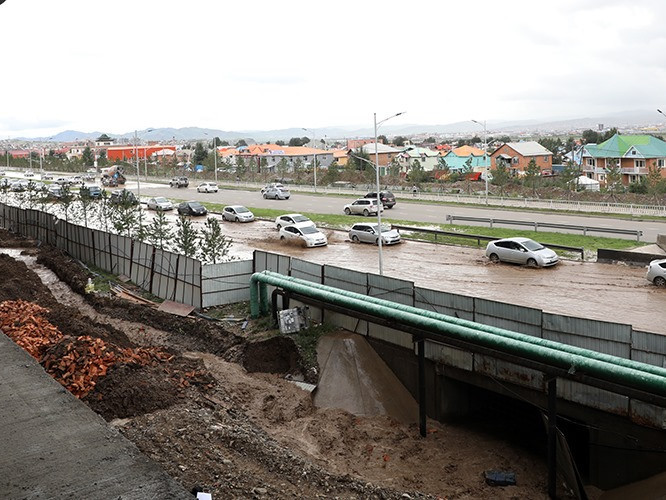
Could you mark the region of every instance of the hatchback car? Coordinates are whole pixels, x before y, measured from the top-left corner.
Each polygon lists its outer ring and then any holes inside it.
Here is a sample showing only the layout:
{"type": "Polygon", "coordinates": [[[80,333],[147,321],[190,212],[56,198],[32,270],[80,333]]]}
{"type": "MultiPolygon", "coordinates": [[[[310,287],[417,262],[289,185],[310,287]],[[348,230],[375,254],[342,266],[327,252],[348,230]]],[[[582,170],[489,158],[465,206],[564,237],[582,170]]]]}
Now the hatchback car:
{"type": "Polygon", "coordinates": [[[489,242],[486,249],[486,256],[493,262],[507,262],[521,264],[525,264],[532,267],[545,267],[554,265],[559,262],[559,257],[554,251],[528,238],[518,237],[501,239],[489,242]]]}
{"type": "Polygon", "coordinates": [[[174,207],[171,201],[164,197],[156,197],[148,200],[147,205],[148,210],[164,211],[171,211],[174,207]]]}
{"type": "MultiPolygon", "coordinates": [[[[396,200],[394,194],[390,191],[380,191],[379,195],[383,206],[389,209],[393,208],[396,204],[396,200]]],[[[377,192],[370,192],[365,195],[365,198],[377,199],[377,192]]]]}
{"type": "Polygon", "coordinates": [[[646,276],[646,279],[651,282],[655,285],[661,287],[666,286],[666,259],[658,259],[650,262],[646,276]]]}
{"type": "Polygon", "coordinates": [[[138,205],[139,201],[134,193],[126,189],[119,189],[111,192],[109,199],[109,203],[115,205],[138,205]]]}
{"type": "Polygon", "coordinates": [[[365,198],[361,198],[354,201],[353,203],[345,205],[344,210],[345,215],[362,215],[366,216],[373,215],[377,215],[378,211],[383,211],[383,207],[378,207],[376,199],[365,198]]]}
{"type": "MultiPolygon", "coordinates": [[[[354,242],[362,242],[366,243],[379,244],[379,223],[355,223],[349,231],[349,238],[354,242]]],[[[396,244],[401,242],[401,237],[398,231],[392,228],[388,225],[382,224],[381,229],[382,245],[389,245],[396,244]]]]}
{"type": "Polygon", "coordinates": [[[250,222],[254,220],[254,214],[250,210],[243,206],[239,205],[225,206],[222,212],[223,219],[228,221],[235,222],[250,222]]]}
{"type": "Polygon", "coordinates": [[[280,240],[296,240],[300,239],[307,247],[326,246],[328,242],[326,236],[310,222],[302,222],[280,229],[280,240]]]}
{"type": "Polygon", "coordinates": [[[181,177],[175,177],[171,179],[169,183],[170,187],[182,188],[186,188],[189,186],[189,182],[188,178],[184,176],[179,176],[181,177]]]}
{"type": "Polygon", "coordinates": [[[179,204],[177,210],[179,215],[183,215],[202,216],[208,213],[206,208],[200,203],[196,201],[187,201],[179,204]]]}
{"type": "Polygon", "coordinates": [[[219,189],[217,184],[212,182],[205,182],[200,184],[199,184],[197,188],[197,192],[202,193],[217,193],[219,189]]]}
{"type": "Polygon", "coordinates": [[[264,194],[266,190],[273,188],[284,189],[288,189],[281,183],[270,183],[263,187],[260,192],[261,192],[262,196],[264,194]]]}
{"type": "Polygon", "coordinates": [[[286,214],[278,216],[275,221],[276,226],[279,231],[283,227],[284,227],[298,223],[308,222],[314,225],[309,218],[297,213],[290,214],[286,214]]]}
{"type": "Polygon", "coordinates": [[[65,195],[65,189],[60,185],[54,184],[50,184],[46,191],[46,197],[52,199],[62,199],[65,195]]]}
{"type": "Polygon", "coordinates": [[[290,192],[286,188],[270,187],[263,192],[263,199],[275,199],[286,200],[290,198],[290,192]]]}

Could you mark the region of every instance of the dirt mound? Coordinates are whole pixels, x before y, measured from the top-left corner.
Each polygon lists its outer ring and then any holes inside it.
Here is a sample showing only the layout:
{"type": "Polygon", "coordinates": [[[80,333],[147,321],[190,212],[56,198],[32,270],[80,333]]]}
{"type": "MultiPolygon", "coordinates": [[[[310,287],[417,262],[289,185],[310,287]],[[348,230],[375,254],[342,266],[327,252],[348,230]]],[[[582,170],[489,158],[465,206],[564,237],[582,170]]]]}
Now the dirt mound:
{"type": "Polygon", "coordinates": [[[250,373],[257,372],[298,375],[302,373],[302,363],[300,354],[296,345],[290,337],[277,336],[266,340],[248,343],[245,347],[242,359],[242,365],[250,373]]]}
{"type": "Polygon", "coordinates": [[[85,270],[73,259],[60,250],[56,248],[48,246],[43,246],[38,249],[37,262],[49,268],[57,275],[59,279],[68,284],[73,291],[81,295],[85,294],[85,288],[89,276],[85,270]]]}
{"type": "Polygon", "coordinates": [[[0,290],[0,302],[11,300],[24,300],[30,302],[35,302],[47,307],[57,304],[56,303],[51,293],[35,273],[29,270],[25,263],[16,260],[9,256],[4,254],[0,254],[0,290]]]}
{"type": "Polygon", "coordinates": [[[13,234],[7,231],[0,231],[0,247],[9,248],[22,248],[33,247],[37,245],[37,242],[33,240],[25,238],[21,236],[13,234]]]}

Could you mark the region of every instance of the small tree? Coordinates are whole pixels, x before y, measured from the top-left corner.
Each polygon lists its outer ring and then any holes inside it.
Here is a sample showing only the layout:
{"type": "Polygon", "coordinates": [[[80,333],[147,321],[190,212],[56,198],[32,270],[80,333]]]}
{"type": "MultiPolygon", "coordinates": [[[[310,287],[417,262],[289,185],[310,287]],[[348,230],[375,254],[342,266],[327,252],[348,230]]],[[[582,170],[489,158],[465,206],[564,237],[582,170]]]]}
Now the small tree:
{"type": "Polygon", "coordinates": [[[499,195],[502,196],[505,192],[505,188],[509,181],[509,174],[506,162],[500,160],[497,163],[495,168],[492,173],[492,184],[497,186],[499,189],[499,195]]]}
{"type": "Polygon", "coordinates": [[[202,164],[207,157],[209,155],[201,142],[197,142],[193,153],[192,160],[195,165],[202,164]]]}
{"type": "Polygon", "coordinates": [[[74,196],[70,188],[69,184],[62,184],[61,187],[61,196],[57,199],[57,203],[62,209],[64,213],[65,219],[68,223],[70,218],[74,200],[74,196]]]}
{"type": "Polygon", "coordinates": [[[164,250],[168,241],[172,240],[173,232],[171,225],[163,211],[158,211],[157,213],[148,226],[146,226],[146,237],[147,241],[160,250],[164,250]]]}
{"type": "Polygon", "coordinates": [[[606,187],[611,199],[616,202],[616,194],[622,190],[622,174],[617,160],[613,158],[610,158],[606,167],[606,187]]]}
{"type": "Polygon", "coordinates": [[[238,156],[236,158],[236,163],[235,167],[236,171],[236,175],[239,177],[244,177],[247,169],[244,157],[238,156]]]}
{"type": "Polygon", "coordinates": [[[94,155],[90,147],[88,146],[87,145],[82,154],[82,162],[84,166],[89,167],[94,165],[94,155]]]}
{"type": "Polygon", "coordinates": [[[107,153],[106,150],[101,150],[98,157],[98,166],[106,166],[108,163],[107,153]]]}
{"type": "Polygon", "coordinates": [[[287,161],[285,158],[281,158],[276,167],[276,170],[278,175],[281,179],[286,177],[289,170],[289,166],[287,161]]]}
{"type": "Polygon", "coordinates": [[[533,196],[536,197],[537,195],[537,184],[541,174],[541,171],[534,158],[532,158],[529,163],[525,171],[525,179],[527,184],[532,186],[533,196]]]}
{"type": "Polygon", "coordinates": [[[222,234],[222,228],[217,218],[209,217],[201,232],[201,246],[199,254],[204,262],[215,264],[219,262],[228,255],[232,243],[231,239],[222,234]]]}
{"type": "Polygon", "coordinates": [[[85,227],[88,227],[88,221],[94,206],[95,201],[90,194],[90,190],[88,186],[83,185],[79,191],[80,205],[83,216],[84,222],[85,227]]]}
{"type": "Polygon", "coordinates": [[[659,204],[659,195],[663,192],[664,182],[660,170],[657,165],[657,161],[652,161],[648,166],[648,170],[646,178],[647,194],[653,196],[655,203],[659,204]]]}
{"type": "Polygon", "coordinates": [[[570,197],[571,192],[576,189],[576,183],[575,181],[579,175],[580,171],[576,165],[572,161],[568,161],[559,177],[562,182],[567,190],[567,197],[570,197]]]}
{"type": "Polygon", "coordinates": [[[186,217],[181,215],[178,220],[176,226],[174,245],[180,253],[188,257],[194,257],[197,251],[197,243],[199,239],[199,234],[191,220],[186,217]]]}
{"type": "Polygon", "coordinates": [[[118,234],[130,237],[140,232],[140,213],[136,206],[135,198],[131,194],[131,192],[124,190],[121,196],[112,203],[107,202],[111,210],[110,219],[113,227],[118,234]]]}

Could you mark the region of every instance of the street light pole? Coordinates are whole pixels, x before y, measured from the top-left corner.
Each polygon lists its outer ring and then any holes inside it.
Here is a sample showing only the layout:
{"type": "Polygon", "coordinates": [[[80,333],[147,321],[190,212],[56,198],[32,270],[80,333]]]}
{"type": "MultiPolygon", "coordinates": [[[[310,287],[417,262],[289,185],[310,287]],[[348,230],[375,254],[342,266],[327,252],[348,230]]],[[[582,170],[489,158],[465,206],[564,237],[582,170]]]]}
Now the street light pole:
{"type": "Polygon", "coordinates": [[[135,128],[135,135],[134,139],[135,149],[135,163],[136,167],[137,187],[138,212],[139,216],[139,227],[143,226],[142,225],[142,218],[140,196],[140,171],[138,153],[138,132],[135,128]]]}
{"type": "Polygon", "coordinates": [[[373,113],[374,123],[375,158],[376,182],[377,215],[378,219],[378,257],[379,275],[383,275],[383,258],[382,254],[383,248],[382,234],[381,217],[381,210],[383,207],[381,203],[380,188],[379,163],[378,148],[378,126],[390,119],[404,114],[404,112],[399,112],[384,119],[377,123],[376,113],[373,113]]]}
{"type": "Polygon", "coordinates": [[[316,154],[315,132],[316,131],[305,128],[301,128],[305,131],[307,131],[312,132],[313,136],[312,140],[313,146],[313,148],[315,151],[313,154],[313,161],[314,183],[314,191],[316,194],[317,190],[317,173],[316,154]]]}
{"type": "Polygon", "coordinates": [[[476,120],[470,120],[473,122],[483,127],[484,131],[483,139],[484,159],[485,181],[485,200],[486,206],[488,203],[488,186],[489,168],[486,164],[487,151],[487,147],[486,140],[487,134],[486,119],[482,123],[476,120]]]}

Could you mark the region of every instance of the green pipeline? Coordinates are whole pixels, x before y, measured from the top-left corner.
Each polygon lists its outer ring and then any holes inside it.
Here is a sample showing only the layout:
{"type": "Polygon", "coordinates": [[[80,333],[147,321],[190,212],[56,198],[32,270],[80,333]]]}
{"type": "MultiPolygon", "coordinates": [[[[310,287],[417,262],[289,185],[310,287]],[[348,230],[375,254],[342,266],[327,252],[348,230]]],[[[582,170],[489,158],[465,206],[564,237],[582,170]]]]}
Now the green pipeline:
{"type": "Polygon", "coordinates": [[[389,301],[382,299],[340,289],[274,273],[266,270],[265,274],[313,287],[318,289],[331,291],[347,297],[354,298],[408,312],[454,324],[522,341],[540,346],[589,357],[592,353],[597,360],[647,372],[666,377],[666,368],[661,367],[582,348],[504,329],[478,323],[472,321],[389,301]]]}
{"type": "Polygon", "coordinates": [[[422,315],[395,309],[392,302],[387,302],[390,306],[378,304],[368,301],[365,295],[363,300],[345,296],[336,292],[313,287],[311,283],[304,284],[295,282],[275,273],[264,272],[252,274],[250,286],[251,314],[255,318],[268,312],[268,303],[267,284],[279,287],[319,301],[326,302],[355,311],[396,321],[397,327],[401,324],[433,333],[445,335],[453,338],[538,362],[560,369],[590,375],[600,379],[666,397],[666,378],[643,370],[625,367],[614,362],[597,360],[595,351],[586,351],[587,355],[569,353],[560,349],[554,349],[503,336],[467,326],[444,322],[439,319],[426,317],[422,315]]]}

